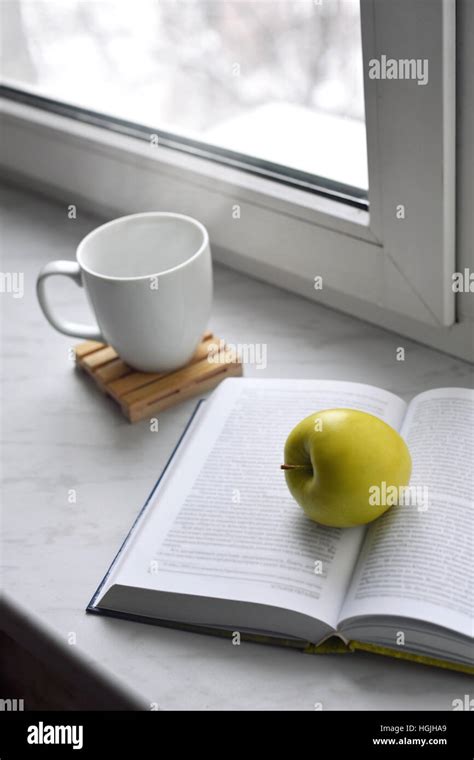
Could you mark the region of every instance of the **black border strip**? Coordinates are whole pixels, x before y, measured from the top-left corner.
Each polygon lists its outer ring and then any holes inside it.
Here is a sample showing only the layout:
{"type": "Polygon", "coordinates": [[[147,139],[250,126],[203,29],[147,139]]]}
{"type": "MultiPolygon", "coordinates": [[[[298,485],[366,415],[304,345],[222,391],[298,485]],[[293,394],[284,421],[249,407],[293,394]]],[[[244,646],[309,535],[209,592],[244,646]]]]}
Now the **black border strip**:
{"type": "Polygon", "coordinates": [[[150,136],[156,134],[160,145],[232,167],[253,175],[267,178],[285,185],[312,193],[365,211],[369,209],[368,192],[362,189],[281,165],[215,146],[158,129],[147,127],[141,124],[65,103],[0,83],[0,96],[10,100],[43,109],[43,110],[149,142],[150,136]]]}

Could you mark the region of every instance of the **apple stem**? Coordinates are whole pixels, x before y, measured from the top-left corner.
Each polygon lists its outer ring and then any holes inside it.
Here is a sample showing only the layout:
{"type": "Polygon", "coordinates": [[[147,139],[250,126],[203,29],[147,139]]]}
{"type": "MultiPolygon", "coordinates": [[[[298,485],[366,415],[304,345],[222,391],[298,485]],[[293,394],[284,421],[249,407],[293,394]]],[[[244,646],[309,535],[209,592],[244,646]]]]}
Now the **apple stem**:
{"type": "Polygon", "coordinates": [[[285,470],[308,469],[312,470],[312,466],[310,465],[298,465],[284,464],[280,466],[280,469],[285,470]]]}

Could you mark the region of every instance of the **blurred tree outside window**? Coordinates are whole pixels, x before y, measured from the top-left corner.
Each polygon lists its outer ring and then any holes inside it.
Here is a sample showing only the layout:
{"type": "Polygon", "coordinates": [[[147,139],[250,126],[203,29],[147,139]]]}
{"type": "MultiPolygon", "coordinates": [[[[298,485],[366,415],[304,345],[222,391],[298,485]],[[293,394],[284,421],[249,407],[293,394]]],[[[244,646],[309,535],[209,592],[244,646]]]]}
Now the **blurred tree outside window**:
{"type": "Polygon", "coordinates": [[[359,0],[133,0],[0,0],[2,36],[1,74],[3,82],[28,89],[45,96],[191,138],[367,190],[368,183],[359,0]]]}

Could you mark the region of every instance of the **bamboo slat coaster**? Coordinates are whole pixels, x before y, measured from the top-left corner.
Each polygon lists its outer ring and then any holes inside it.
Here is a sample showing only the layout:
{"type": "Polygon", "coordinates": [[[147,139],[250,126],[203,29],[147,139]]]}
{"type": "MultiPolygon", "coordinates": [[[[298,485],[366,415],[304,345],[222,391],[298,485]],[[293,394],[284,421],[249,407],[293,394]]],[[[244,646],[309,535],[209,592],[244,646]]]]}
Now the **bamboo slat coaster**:
{"type": "Polygon", "coordinates": [[[207,391],[217,386],[226,377],[238,376],[242,375],[242,364],[227,346],[211,333],[206,333],[203,338],[190,362],[182,368],[169,373],[146,373],[136,371],[122,361],[114,349],[106,344],[94,341],[88,341],[75,346],[76,365],[85,371],[95,382],[100,389],[120,405],[122,411],[130,422],[136,422],[176,404],[183,400],[207,391]],[[213,355],[213,361],[209,361],[209,355],[213,355]]]}

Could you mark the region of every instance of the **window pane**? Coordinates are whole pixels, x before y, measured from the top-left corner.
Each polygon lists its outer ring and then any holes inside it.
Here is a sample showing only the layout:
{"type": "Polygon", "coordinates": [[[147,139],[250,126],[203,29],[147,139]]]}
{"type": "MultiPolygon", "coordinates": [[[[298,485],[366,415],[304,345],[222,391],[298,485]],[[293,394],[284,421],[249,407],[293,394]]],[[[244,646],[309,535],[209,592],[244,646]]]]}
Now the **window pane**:
{"type": "Polygon", "coordinates": [[[364,189],[368,188],[359,0],[133,0],[2,0],[3,81],[32,89],[38,94],[163,130],[364,189]]]}

